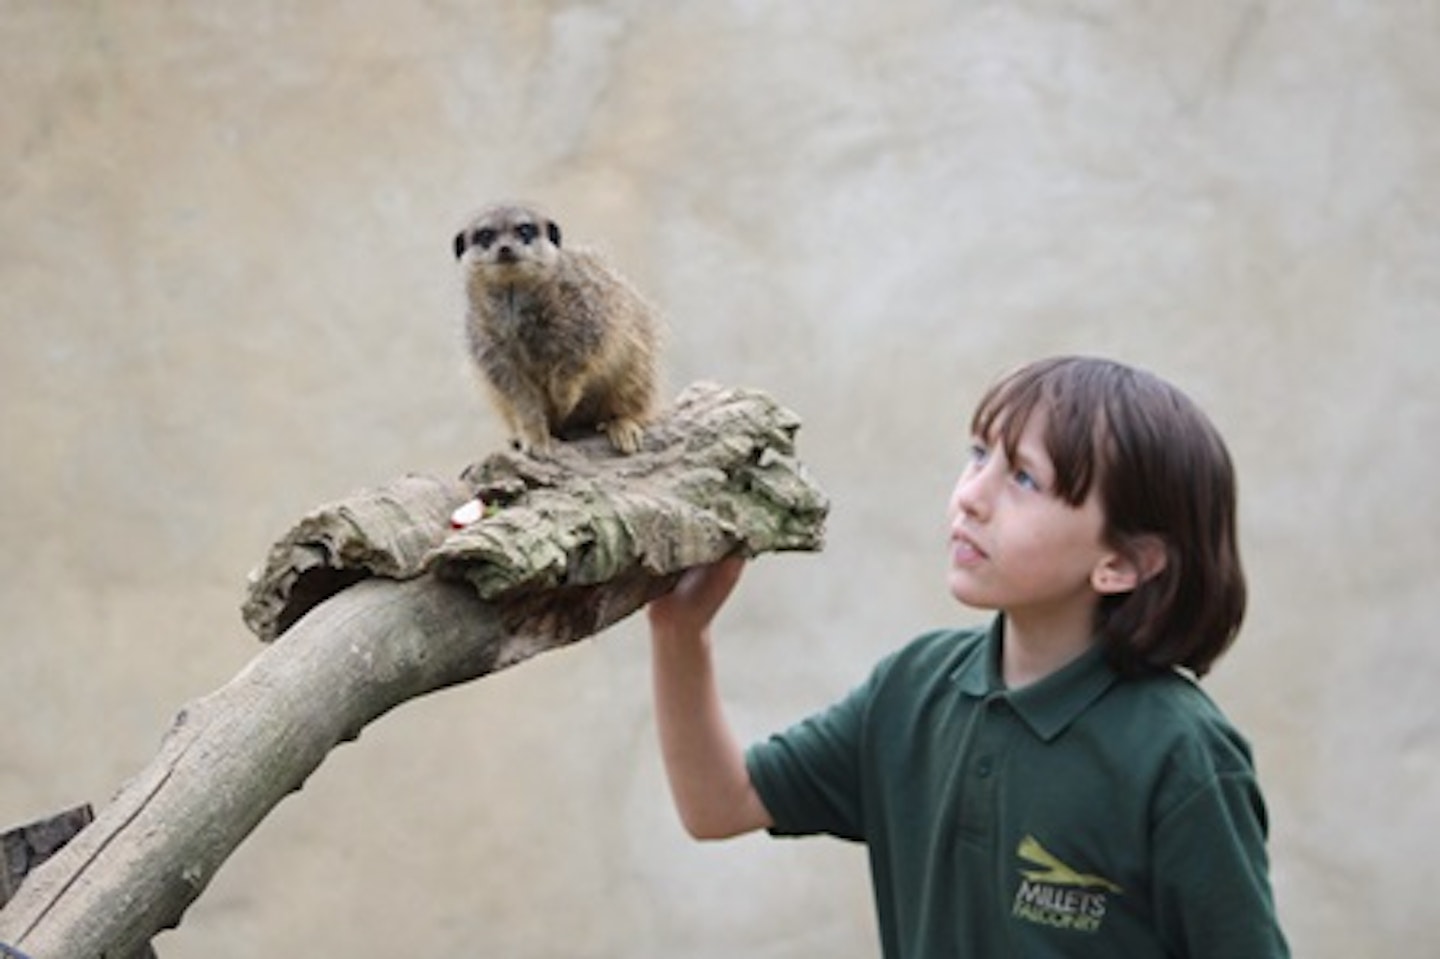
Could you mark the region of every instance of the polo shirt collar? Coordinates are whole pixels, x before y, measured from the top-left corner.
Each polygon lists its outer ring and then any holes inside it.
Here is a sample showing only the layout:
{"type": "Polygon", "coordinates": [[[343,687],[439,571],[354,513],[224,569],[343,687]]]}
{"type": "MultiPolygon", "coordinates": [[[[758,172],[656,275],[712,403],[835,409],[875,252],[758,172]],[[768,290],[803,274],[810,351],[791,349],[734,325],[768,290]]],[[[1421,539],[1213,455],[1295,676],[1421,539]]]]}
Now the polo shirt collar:
{"type": "Polygon", "coordinates": [[[952,679],[962,693],[977,698],[1004,698],[1040,739],[1052,741],[1119,678],[1107,663],[1102,646],[1098,642],[1078,658],[1048,677],[1015,691],[1005,689],[1000,674],[1000,656],[1003,645],[1004,616],[996,616],[986,640],[952,672],[952,679]]]}

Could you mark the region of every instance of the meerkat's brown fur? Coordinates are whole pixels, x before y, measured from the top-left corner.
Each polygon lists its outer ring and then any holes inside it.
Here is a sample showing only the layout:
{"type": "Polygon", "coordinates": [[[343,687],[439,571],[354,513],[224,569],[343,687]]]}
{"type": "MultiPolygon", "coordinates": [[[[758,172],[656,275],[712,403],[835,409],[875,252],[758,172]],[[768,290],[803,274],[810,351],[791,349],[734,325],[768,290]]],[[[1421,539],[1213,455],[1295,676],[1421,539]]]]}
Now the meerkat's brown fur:
{"type": "Polygon", "coordinates": [[[555,437],[567,438],[601,428],[618,451],[631,454],[639,448],[656,400],[659,321],[645,300],[595,253],[562,248],[559,226],[537,210],[504,204],[481,212],[455,237],[454,250],[464,272],[468,300],[467,332],[470,351],[508,428],[524,451],[545,452],[555,437]]]}

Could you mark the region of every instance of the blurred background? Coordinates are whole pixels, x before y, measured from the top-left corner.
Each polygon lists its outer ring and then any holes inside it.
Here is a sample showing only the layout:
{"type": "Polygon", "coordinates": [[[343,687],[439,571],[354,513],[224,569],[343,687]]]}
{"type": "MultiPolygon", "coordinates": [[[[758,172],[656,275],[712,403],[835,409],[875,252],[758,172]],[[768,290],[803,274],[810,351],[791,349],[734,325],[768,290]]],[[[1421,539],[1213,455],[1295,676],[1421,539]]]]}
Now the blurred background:
{"type": "MultiPolygon", "coordinates": [[[[0,0],[0,537],[0,666],[7,722],[0,743],[0,829],[109,796],[150,759],[178,708],[224,683],[259,650],[237,615],[246,574],[290,523],[315,505],[411,471],[450,476],[504,441],[465,360],[451,235],[475,208],[508,197],[544,204],[575,243],[602,249],[668,316],[667,396],[698,378],[766,388],[803,418],[799,453],[834,501],[825,552],[759,559],[720,623],[722,683],[742,737],[759,737],[839,697],[889,651],[930,626],[984,621],[946,593],[943,505],[963,457],[969,411],[987,383],[1018,362],[1063,351],[1105,354],[1158,371],[1195,396],[1228,437],[1241,477],[1243,543],[1253,595],[1244,635],[1205,685],[1252,740],[1271,811],[1275,890],[1297,956],[1426,955],[1440,947],[1430,895],[1440,881],[1440,770],[1432,605],[1440,566],[1440,386],[1432,369],[1440,353],[1440,5],[1279,0],[892,0],[886,3],[659,2],[325,3],[0,0]]],[[[403,707],[336,752],[233,856],[176,930],[155,942],[164,959],[202,956],[875,957],[864,850],[829,840],[690,843],[675,822],[654,742],[644,624],[632,618],[593,641],[403,707]]]]}

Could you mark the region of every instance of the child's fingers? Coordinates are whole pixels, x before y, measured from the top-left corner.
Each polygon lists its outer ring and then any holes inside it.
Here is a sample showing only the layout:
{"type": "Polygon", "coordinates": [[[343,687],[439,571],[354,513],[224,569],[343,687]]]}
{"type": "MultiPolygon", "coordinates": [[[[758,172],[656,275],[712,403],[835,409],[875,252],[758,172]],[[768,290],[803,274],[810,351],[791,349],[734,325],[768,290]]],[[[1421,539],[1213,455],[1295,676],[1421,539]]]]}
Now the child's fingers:
{"type": "Polygon", "coordinates": [[[652,620],[668,621],[694,629],[702,629],[708,625],[735,587],[744,569],[745,559],[735,557],[686,570],[670,593],[653,601],[650,608],[652,620]]]}
{"type": "Polygon", "coordinates": [[[684,573],[676,587],[676,593],[686,601],[701,606],[718,608],[724,602],[738,581],[744,569],[745,560],[738,557],[730,557],[711,564],[691,568],[684,573]]]}

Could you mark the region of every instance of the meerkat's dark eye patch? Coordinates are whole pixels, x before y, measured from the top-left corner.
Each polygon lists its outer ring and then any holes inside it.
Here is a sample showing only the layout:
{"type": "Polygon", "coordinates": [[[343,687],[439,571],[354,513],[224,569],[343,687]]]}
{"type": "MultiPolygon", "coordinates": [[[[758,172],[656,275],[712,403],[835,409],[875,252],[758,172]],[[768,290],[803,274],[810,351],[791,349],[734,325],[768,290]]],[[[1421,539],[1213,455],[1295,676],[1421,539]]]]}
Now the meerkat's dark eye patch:
{"type": "Polygon", "coordinates": [[[526,245],[532,244],[539,234],[538,228],[532,223],[523,223],[515,226],[515,232],[518,238],[526,245]]]}
{"type": "Polygon", "coordinates": [[[498,234],[493,228],[488,227],[468,232],[462,231],[455,236],[453,243],[454,252],[457,259],[461,258],[470,246],[479,246],[482,250],[486,250],[496,241],[498,234]]]}
{"type": "Polygon", "coordinates": [[[546,223],[546,229],[547,235],[551,243],[556,247],[560,247],[561,243],[561,233],[557,224],[551,220],[546,223]]]}

